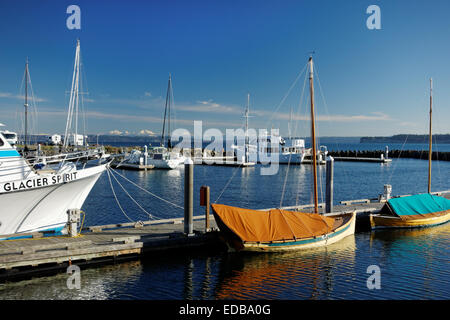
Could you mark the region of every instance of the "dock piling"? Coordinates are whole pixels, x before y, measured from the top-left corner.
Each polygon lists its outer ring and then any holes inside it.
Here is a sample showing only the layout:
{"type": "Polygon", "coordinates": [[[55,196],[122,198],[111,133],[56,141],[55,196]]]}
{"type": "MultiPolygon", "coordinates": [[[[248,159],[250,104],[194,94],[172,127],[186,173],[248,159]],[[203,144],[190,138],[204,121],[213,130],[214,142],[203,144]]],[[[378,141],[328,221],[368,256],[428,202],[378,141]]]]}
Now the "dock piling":
{"type": "Polygon", "coordinates": [[[202,186],[200,190],[200,204],[201,206],[205,206],[205,232],[208,232],[210,229],[209,212],[210,214],[210,187],[208,186],[202,186]]]}
{"type": "Polygon", "coordinates": [[[184,209],[184,233],[188,236],[193,235],[193,180],[194,172],[193,174],[194,162],[189,158],[184,162],[185,181],[184,204],[185,202],[184,209]]]}
{"type": "Polygon", "coordinates": [[[334,158],[330,156],[328,156],[326,162],[326,201],[325,212],[330,214],[333,210],[333,191],[334,177],[333,179],[334,173],[334,158]]]}

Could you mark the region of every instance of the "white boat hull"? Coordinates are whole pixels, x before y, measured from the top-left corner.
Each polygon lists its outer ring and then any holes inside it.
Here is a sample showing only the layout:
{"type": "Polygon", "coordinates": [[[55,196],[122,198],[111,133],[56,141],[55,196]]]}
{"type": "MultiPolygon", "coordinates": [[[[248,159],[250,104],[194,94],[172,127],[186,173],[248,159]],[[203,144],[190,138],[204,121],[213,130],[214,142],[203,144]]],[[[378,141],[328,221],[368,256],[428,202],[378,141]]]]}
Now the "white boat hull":
{"type": "Polygon", "coordinates": [[[180,158],[170,159],[148,159],[146,164],[154,166],[154,168],[159,169],[174,169],[178,167],[180,165],[184,163],[185,159],[184,157],[178,157],[180,158]]]}
{"type": "MultiPolygon", "coordinates": [[[[0,201],[1,205],[0,216],[0,236],[19,233],[24,233],[47,230],[64,231],[68,219],[67,214],[67,209],[80,209],[94,185],[106,167],[106,164],[94,167],[76,171],[76,178],[72,175],[72,180],[52,184],[51,182],[53,177],[58,177],[58,175],[45,175],[29,180],[35,180],[47,178],[48,183],[41,186],[13,190],[14,186],[17,188],[21,186],[19,180],[14,183],[4,183],[0,184],[0,201]]],[[[34,185],[29,181],[28,186],[34,185]]]]}

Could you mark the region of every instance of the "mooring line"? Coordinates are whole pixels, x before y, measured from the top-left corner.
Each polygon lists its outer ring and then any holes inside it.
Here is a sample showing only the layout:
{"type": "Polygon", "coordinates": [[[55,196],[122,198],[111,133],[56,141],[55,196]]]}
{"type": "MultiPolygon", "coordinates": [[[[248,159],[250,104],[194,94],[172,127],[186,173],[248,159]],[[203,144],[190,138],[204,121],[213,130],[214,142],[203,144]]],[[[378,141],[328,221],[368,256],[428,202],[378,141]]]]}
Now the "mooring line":
{"type": "Polygon", "coordinates": [[[239,169],[243,163],[241,163],[237,168],[236,167],[234,172],[223,189],[222,190],[218,197],[214,202],[215,203],[219,200],[226,189],[239,169]]]}
{"type": "Polygon", "coordinates": [[[138,188],[147,193],[155,197],[160,200],[165,202],[173,206],[184,210],[184,207],[178,205],[160,197],[157,195],[143,188],[137,184],[127,178],[119,173],[115,170],[111,168],[110,167],[111,172],[113,172],[121,177],[138,188]]]}
{"type": "Polygon", "coordinates": [[[125,216],[130,222],[135,223],[125,212],[120,204],[120,203],[116,195],[112,182],[110,177],[110,173],[108,169],[107,171],[108,179],[109,179],[110,185],[112,191],[117,204],[120,209],[125,216]]]}
{"type": "Polygon", "coordinates": [[[122,189],[135,204],[144,212],[148,215],[150,219],[155,219],[153,220],[159,219],[163,219],[154,215],[153,215],[144,209],[129,193],[118,180],[114,175],[112,171],[111,174],[111,175],[118,184],[122,189]]]}

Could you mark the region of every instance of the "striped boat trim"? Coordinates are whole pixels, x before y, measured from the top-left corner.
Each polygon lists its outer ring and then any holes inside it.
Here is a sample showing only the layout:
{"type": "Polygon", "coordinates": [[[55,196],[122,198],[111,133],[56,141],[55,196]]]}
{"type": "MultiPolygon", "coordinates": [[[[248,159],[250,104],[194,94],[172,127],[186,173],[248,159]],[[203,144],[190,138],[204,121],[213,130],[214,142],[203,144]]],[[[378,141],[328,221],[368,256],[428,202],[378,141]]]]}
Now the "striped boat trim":
{"type": "Polygon", "coordinates": [[[9,149],[7,150],[0,150],[0,158],[5,157],[20,157],[20,154],[14,149],[9,149]]]}
{"type": "Polygon", "coordinates": [[[346,227],[340,230],[328,235],[329,236],[325,235],[319,237],[310,239],[295,241],[280,243],[274,243],[266,244],[270,247],[277,246],[288,246],[305,244],[317,242],[321,241],[327,238],[332,238],[344,232],[350,227],[351,223],[351,221],[349,221],[346,227]]]}

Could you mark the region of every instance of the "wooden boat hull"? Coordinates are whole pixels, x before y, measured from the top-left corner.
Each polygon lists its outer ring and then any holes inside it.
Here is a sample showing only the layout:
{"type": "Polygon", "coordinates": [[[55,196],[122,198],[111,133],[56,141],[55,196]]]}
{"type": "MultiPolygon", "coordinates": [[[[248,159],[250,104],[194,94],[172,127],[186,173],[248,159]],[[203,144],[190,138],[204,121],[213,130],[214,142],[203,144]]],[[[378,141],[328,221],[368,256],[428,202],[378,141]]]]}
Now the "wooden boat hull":
{"type": "Polygon", "coordinates": [[[370,215],[370,223],[372,229],[389,228],[414,228],[429,227],[446,223],[450,220],[450,210],[444,214],[439,216],[425,217],[424,218],[408,219],[406,220],[399,217],[392,216],[374,215],[370,215]]]}
{"type": "Polygon", "coordinates": [[[354,234],[355,230],[356,212],[350,213],[334,216],[337,217],[344,217],[349,216],[349,220],[344,224],[332,232],[318,237],[312,238],[298,239],[290,241],[274,241],[265,243],[263,242],[255,243],[257,242],[247,242],[237,241],[234,239],[225,236],[223,240],[226,242],[230,251],[261,252],[285,252],[289,251],[310,249],[330,245],[339,241],[346,237],[354,234]]]}

